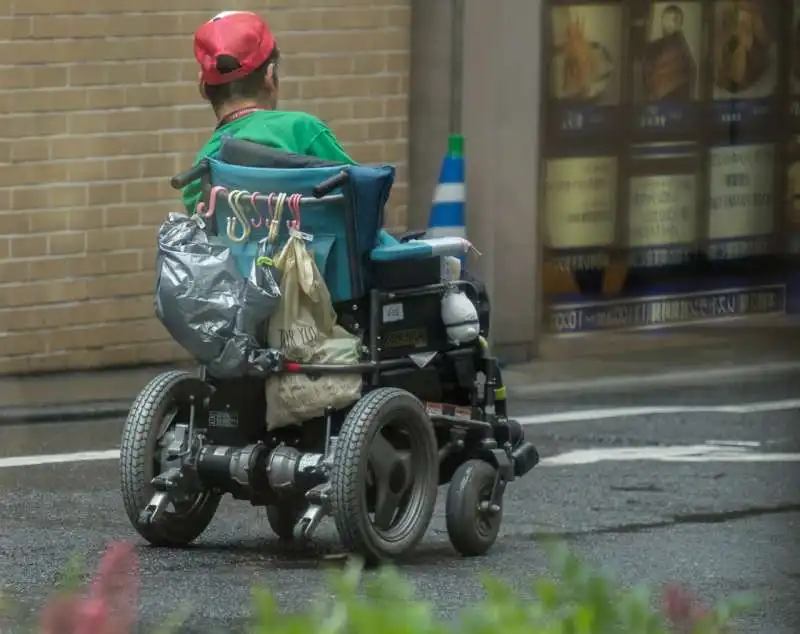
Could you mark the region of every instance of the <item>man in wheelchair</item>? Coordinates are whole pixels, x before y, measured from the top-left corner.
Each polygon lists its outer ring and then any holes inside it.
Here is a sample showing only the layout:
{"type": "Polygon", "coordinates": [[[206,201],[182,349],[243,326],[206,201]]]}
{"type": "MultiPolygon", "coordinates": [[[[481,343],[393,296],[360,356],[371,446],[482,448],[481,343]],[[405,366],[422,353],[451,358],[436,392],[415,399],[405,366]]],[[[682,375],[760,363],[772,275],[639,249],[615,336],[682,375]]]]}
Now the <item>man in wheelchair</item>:
{"type": "MultiPolygon", "coordinates": [[[[383,203],[363,206],[364,196],[331,195],[337,178],[342,192],[365,181],[392,181],[393,170],[356,165],[322,121],[306,113],[277,111],[279,49],[266,23],[252,12],[223,12],[202,26],[195,35],[195,55],[200,67],[200,92],[213,108],[219,122],[189,173],[173,178],[173,187],[183,189],[183,202],[191,216],[201,202],[209,208],[197,226],[222,222],[213,217],[214,175],[239,188],[238,177],[257,186],[287,187],[285,171],[224,159],[226,138],[321,160],[307,170],[288,170],[296,175],[325,163],[337,175],[312,188],[315,200],[344,201],[345,221],[333,212],[316,211],[319,225],[363,221],[340,233],[339,255],[346,261],[332,280],[325,276],[340,322],[354,323],[370,359],[347,366],[291,363],[283,369],[313,378],[339,372],[365,376],[360,399],[343,412],[326,406],[323,416],[302,423],[299,430],[265,428],[264,377],[218,378],[206,373],[168,372],[154,378],[136,398],[123,430],[120,463],[123,499],[128,516],[137,531],[152,544],[175,547],[189,544],[202,534],[211,521],[224,493],[266,508],[270,526],[279,537],[310,536],[323,517],[331,514],[344,547],[372,561],[397,558],[415,546],[423,536],[433,514],[438,485],[450,484],[445,512],[451,544],[463,555],[485,554],[497,538],[502,516],[502,498],[507,484],[530,471],[540,460],[533,444],[525,442],[521,425],[507,417],[502,379],[484,338],[454,348],[447,343],[438,307],[451,284],[441,283],[439,256],[416,256],[419,241],[404,243],[379,230],[383,203]],[[433,333],[422,362],[401,336],[399,348],[391,349],[386,334],[394,335],[385,310],[406,301],[410,312],[419,311],[416,324],[433,333]],[[375,255],[385,246],[397,249],[390,258],[375,255]],[[364,264],[373,280],[367,285],[358,270],[364,264]],[[361,236],[379,234],[377,242],[364,245],[361,236]],[[362,175],[349,177],[343,165],[362,175]],[[350,209],[357,198],[361,207],[350,209]]],[[[476,301],[484,307],[479,332],[488,333],[488,297],[476,280],[461,280],[478,291],[476,301]]],[[[189,249],[184,264],[199,253],[189,249]]],[[[295,185],[310,176],[298,175],[295,185]]]]}
{"type": "MultiPolygon", "coordinates": [[[[198,153],[197,159],[214,155],[219,151],[223,137],[232,137],[246,140],[287,152],[311,156],[327,161],[343,164],[354,164],[328,127],[318,118],[308,113],[277,110],[279,85],[278,72],[280,54],[276,41],[266,22],[254,13],[242,11],[221,12],[197,30],[194,41],[194,53],[200,68],[198,76],[200,94],[211,106],[218,122],[210,138],[198,153]]],[[[196,181],[183,190],[184,203],[188,210],[193,210],[200,195],[200,185],[196,181]]]]}
{"type": "MultiPolygon", "coordinates": [[[[199,67],[199,92],[211,105],[218,122],[210,138],[198,153],[196,160],[216,155],[224,137],[238,138],[292,153],[315,157],[324,161],[352,165],[356,162],[349,157],[329,128],[318,118],[308,113],[278,110],[278,67],[280,55],[276,41],[267,23],[257,14],[244,11],[228,11],[219,14],[200,27],[195,35],[194,50],[199,67]]],[[[199,182],[195,181],[183,189],[184,205],[191,214],[201,195],[199,182]]],[[[497,375],[496,407],[498,415],[507,416],[504,385],[498,368],[497,375]]],[[[464,270],[461,277],[476,284],[484,294],[482,299],[488,306],[489,300],[481,283],[464,270]]],[[[521,442],[522,432],[515,421],[510,421],[513,444],[521,442]]],[[[419,237],[422,232],[412,232],[412,236],[419,237]]]]}

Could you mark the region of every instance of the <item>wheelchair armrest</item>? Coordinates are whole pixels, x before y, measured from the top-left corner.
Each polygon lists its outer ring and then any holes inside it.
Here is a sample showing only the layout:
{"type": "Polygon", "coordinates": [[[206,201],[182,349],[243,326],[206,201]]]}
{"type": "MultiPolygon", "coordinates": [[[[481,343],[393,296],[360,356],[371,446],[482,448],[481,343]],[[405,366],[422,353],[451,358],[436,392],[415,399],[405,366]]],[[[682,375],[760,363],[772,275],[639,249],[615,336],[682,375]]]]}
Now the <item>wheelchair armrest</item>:
{"type": "Polygon", "coordinates": [[[416,230],[414,231],[410,231],[405,233],[399,237],[399,241],[402,243],[408,242],[410,240],[419,239],[426,235],[426,230],[416,230]]]}
{"type": "Polygon", "coordinates": [[[443,237],[441,238],[430,238],[405,242],[385,243],[381,244],[372,250],[370,256],[372,261],[382,262],[389,261],[420,259],[432,257],[451,256],[461,257],[465,254],[464,239],[443,237]]]}
{"type": "Polygon", "coordinates": [[[432,257],[433,253],[431,247],[424,243],[398,243],[392,244],[383,244],[373,249],[370,254],[372,262],[387,262],[418,259],[432,257]]]}

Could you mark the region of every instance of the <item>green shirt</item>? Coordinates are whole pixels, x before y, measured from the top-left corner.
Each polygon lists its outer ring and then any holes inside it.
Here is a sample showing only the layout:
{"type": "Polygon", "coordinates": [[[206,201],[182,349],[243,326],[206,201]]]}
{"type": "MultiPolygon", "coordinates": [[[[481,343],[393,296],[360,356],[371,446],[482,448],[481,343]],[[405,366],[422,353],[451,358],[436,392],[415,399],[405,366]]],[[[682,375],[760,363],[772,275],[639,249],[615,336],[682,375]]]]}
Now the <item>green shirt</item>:
{"type": "MultiPolygon", "coordinates": [[[[195,164],[205,157],[213,157],[219,151],[223,135],[250,141],[279,150],[312,156],[325,160],[350,164],[356,164],[346,153],[327,126],[318,118],[307,113],[272,110],[261,110],[235,120],[217,129],[199,152],[195,160],[195,164]]],[[[187,186],[182,193],[184,205],[189,213],[193,213],[201,193],[200,181],[195,181],[187,186]]]]}

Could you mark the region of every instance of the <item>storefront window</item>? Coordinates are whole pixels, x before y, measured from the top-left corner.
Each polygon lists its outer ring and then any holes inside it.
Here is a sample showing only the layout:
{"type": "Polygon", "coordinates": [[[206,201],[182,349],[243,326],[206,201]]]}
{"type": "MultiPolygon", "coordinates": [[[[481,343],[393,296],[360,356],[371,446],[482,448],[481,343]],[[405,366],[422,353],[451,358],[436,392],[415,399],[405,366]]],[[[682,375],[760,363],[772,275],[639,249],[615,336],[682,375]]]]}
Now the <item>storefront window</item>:
{"type": "Polygon", "coordinates": [[[790,255],[800,248],[800,115],[800,56],[795,52],[800,26],[800,1],[757,0],[623,1],[570,2],[550,0],[544,36],[547,62],[542,73],[548,89],[543,111],[544,137],[542,160],[544,227],[544,286],[549,331],[563,333],[668,325],[751,314],[787,312],[794,283],[790,255]]]}

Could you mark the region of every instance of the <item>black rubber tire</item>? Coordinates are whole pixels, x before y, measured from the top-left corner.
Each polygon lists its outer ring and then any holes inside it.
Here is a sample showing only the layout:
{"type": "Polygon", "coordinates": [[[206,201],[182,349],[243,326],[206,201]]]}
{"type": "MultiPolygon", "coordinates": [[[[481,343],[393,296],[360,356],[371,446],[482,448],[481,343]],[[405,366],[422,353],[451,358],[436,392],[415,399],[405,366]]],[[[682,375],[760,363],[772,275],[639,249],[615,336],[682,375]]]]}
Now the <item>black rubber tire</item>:
{"type": "Polygon", "coordinates": [[[332,515],[344,549],[360,557],[370,565],[397,559],[415,547],[425,535],[434,511],[438,486],[438,449],[433,427],[421,402],[409,392],[394,388],[379,388],[366,394],[349,412],[339,433],[331,479],[332,515]],[[426,474],[417,472],[416,477],[422,478],[415,521],[389,540],[376,531],[369,516],[365,492],[369,451],[372,440],[386,422],[400,418],[409,426],[409,436],[413,436],[423,448],[422,459],[429,467],[426,474]]]}
{"type": "Polygon", "coordinates": [[[133,403],[123,429],[120,451],[120,468],[121,490],[126,514],[137,532],[153,546],[182,547],[191,543],[203,533],[213,518],[220,502],[221,496],[210,492],[203,492],[189,511],[179,515],[168,511],[154,524],[143,526],[138,523],[139,514],[149,502],[154,492],[150,483],[155,474],[153,467],[157,438],[162,422],[172,407],[188,399],[189,395],[201,393],[202,382],[198,377],[182,371],[170,371],[157,376],[144,387],[133,403]]]}
{"type": "Polygon", "coordinates": [[[299,520],[304,513],[304,509],[299,508],[295,503],[286,503],[279,505],[268,505],[266,508],[267,519],[271,529],[278,538],[283,541],[292,541],[294,538],[294,530],[299,520]]]}
{"type": "Polygon", "coordinates": [[[481,526],[481,520],[478,506],[486,497],[486,491],[493,488],[497,470],[485,460],[472,459],[465,462],[456,470],[448,490],[445,510],[447,532],[452,545],[463,556],[468,557],[485,555],[496,541],[502,521],[502,499],[500,503],[500,511],[486,522],[488,527],[481,526]]]}

